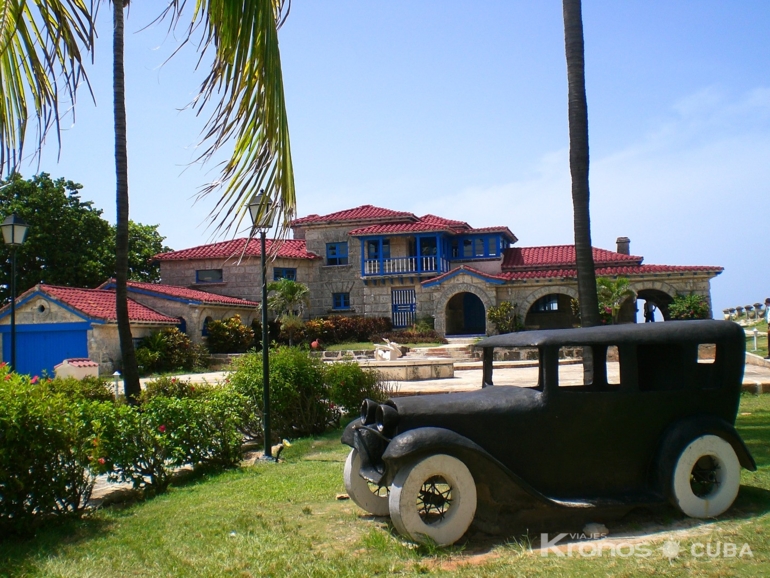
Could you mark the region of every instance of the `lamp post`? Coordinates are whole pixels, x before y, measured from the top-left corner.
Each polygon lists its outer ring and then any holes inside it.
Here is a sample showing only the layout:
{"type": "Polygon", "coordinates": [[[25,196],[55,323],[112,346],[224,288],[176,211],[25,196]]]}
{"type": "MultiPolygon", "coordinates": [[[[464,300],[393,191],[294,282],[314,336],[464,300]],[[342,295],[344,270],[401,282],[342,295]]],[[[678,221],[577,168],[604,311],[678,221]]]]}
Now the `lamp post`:
{"type": "Polygon", "coordinates": [[[270,439],[270,404],[269,381],[269,350],[267,296],[266,245],[266,232],[271,226],[271,213],[266,206],[262,206],[266,199],[263,190],[253,196],[248,206],[254,229],[259,231],[260,242],[261,275],[262,289],[261,310],[262,316],[262,350],[263,372],[263,419],[264,441],[264,452],[263,459],[273,461],[270,439]]]}
{"type": "Polygon", "coordinates": [[[24,243],[28,229],[28,224],[14,213],[6,218],[0,227],[1,228],[5,244],[9,246],[11,251],[12,268],[11,277],[11,331],[10,364],[12,369],[16,372],[16,333],[15,310],[16,288],[16,250],[24,243]]]}

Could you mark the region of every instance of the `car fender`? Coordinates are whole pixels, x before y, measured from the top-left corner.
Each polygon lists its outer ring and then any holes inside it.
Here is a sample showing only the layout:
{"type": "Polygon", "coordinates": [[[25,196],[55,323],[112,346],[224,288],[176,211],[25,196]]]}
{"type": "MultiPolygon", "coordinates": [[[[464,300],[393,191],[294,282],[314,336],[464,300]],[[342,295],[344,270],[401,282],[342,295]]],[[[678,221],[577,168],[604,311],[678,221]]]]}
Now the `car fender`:
{"type": "Polygon", "coordinates": [[[461,460],[469,469],[480,491],[480,497],[486,494],[489,500],[497,502],[519,502],[523,500],[539,502],[545,504],[554,505],[553,501],[538,491],[473,441],[449,429],[434,427],[424,427],[410,430],[398,435],[391,440],[382,458],[386,466],[385,480],[389,486],[397,472],[403,467],[429,455],[446,454],[461,460]]]}
{"type": "Polygon", "coordinates": [[[742,467],[750,471],[756,471],[756,462],[740,436],[732,425],[722,419],[711,416],[695,416],[675,422],[664,433],[659,444],[652,470],[653,486],[665,496],[669,496],[670,490],[669,485],[674,468],[679,457],[688,444],[698,437],[705,435],[715,435],[720,437],[731,444],[742,467]]]}

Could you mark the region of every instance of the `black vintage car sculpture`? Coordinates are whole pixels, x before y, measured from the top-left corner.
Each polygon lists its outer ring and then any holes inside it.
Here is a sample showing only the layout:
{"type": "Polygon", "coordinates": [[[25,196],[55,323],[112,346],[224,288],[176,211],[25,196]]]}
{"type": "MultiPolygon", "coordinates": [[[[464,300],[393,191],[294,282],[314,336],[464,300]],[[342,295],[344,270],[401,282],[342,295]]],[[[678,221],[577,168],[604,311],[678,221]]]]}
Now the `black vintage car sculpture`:
{"type": "Polygon", "coordinates": [[[472,523],[487,532],[565,522],[571,518],[598,521],[634,508],[670,502],[688,516],[701,518],[719,516],[731,506],[739,490],[741,467],[755,471],[755,462],[734,427],[744,371],[745,339],[743,328],[731,322],[707,320],[525,332],[488,337],[476,345],[483,350],[483,385],[478,391],[396,398],[381,404],[366,399],[360,417],[347,426],[341,441],[352,447],[343,471],[347,493],[364,510],[378,516],[390,515],[397,532],[414,540],[449,545],[460,539],[472,523]],[[533,387],[493,386],[493,350],[497,347],[536,347],[539,354],[538,384],[533,387]],[[582,347],[585,358],[592,358],[593,376],[588,384],[566,385],[559,382],[559,354],[562,347],[582,347]],[[619,378],[607,370],[608,358],[619,361],[619,378]],[[698,358],[699,347],[708,347],[711,359],[698,358]]]}

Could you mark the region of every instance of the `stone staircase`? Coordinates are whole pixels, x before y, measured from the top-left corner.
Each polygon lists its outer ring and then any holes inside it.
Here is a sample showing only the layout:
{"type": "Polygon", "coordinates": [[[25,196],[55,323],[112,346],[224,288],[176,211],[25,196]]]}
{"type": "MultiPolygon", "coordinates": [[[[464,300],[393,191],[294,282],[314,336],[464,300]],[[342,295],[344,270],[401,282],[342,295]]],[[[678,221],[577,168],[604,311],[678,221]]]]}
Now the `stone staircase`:
{"type": "Polygon", "coordinates": [[[433,347],[418,347],[410,349],[404,358],[411,359],[417,359],[436,358],[451,359],[455,362],[468,362],[477,361],[481,358],[477,354],[474,354],[473,344],[477,342],[478,338],[447,338],[448,343],[444,345],[433,347]]]}

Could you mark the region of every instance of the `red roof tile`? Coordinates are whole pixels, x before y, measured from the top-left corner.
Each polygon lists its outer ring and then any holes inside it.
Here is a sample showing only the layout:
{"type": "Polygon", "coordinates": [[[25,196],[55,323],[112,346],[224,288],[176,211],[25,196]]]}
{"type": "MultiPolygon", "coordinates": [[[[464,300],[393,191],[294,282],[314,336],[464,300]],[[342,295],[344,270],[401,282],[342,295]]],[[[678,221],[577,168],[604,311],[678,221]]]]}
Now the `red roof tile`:
{"type": "Polygon", "coordinates": [[[500,233],[504,234],[510,240],[515,243],[519,239],[512,233],[508,227],[497,226],[497,227],[472,228],[466,233],[471,234],[500,233]]]}
{"type": "MultiPolygon", "coordinates": [[[[574,245],[555,245],[553,246],[525,247],[514,247],[506,250],[502,266],[503,270],[531,270],[547,268],[574,267],[576,262],[574,245]]],[[[597,266],[601,264],[641,264],[643,257],[623,254],[594,247],[593,252],[594,261],[597,266]]]]}
{"type": "MultiPolygon", "coordinates": [[[[658,265],[632,265],[625,266],[614,266],[596,267],[595,272],[597,276],[638,276],[654,274],[685,274],[701,272],[718,274],[723,271],[723,267],[709,266],[680,266],[658,265]]],[[[577,271],[573,268],[557,268],[555,269],[525,270],[504,272],[497,277],[508,281],[544,278],[577,278],[577,271]]]]}
{"type": "MultiPolygon", "coordinates": [[[[106,321],[114,322],[117,318],[116,313],[115,292],[106,290],[74,288],[46,285],[41,284],[29,290],[26,294],[38,290],[82,313],[89,317],[106,321]]],[[[129,318],[131,322],[137,322],[171,324],[178,324],[179,320],[128,299],[129,318]]]]}
{"type": "Polygon", "coordinates": [[[420,221],[426,223],[434,223],[444,225],[456,230],[467,230],[471,229],[470,225],[466,222],[448,219],[431,214],[427,214],[420,218],[420,221]]]}
{"type": "Polygon", "coordinates": [[[69,359],[66,359],[61,363],[55,366],[57,368],[66,363],[71,366],[76,367],[98,367],[99,364],[89,359],[85,358],[73,358],[69,359]]]}
{"type": "MultiPolygon", "coordinates": [[[[128,290],[131,291],[132,289],[146,293],[153,293],[183,299],[187,301],[205,303],[249,307],[259,307],[259,303],[243,299],[211,293],[204,291],[169,285],[128,281],[128,290]]],[[[114,290],[114,280],[108,280],[98,289],[114,290]]]]}
{"type": "Polygon", "coordinates": [[[349,236],[358,236],[384,234],[398,234],[414,232],[442,232],[453,233],[456,231],[446,225],[438,223],[432,223],[414,222],[412,223],[398,223],[373,225],[353,230],[349,232],[349,236]]]}
{"type": "MultiPolygon", "coordinates": [[[[232,240],[164,253],[156,255],[154,259],[162,261],[222,258],[225,259],[242,256],[249,257],[260,256],[261,252],[259,239],[240,238],[232,240]]],[[[272,256],[273,244],[277,250],[277,257],[289,259],[315,259],[319,256],[307,250],[305,241],[292,239],[279,241],[267,239],[266,244],[266,253],[272,256]]]]}
{"type": "Polygon", "coordinates": [[[370,205],[364,205],[358,207],[337,212],[322,216],[318,215],[311,215],[296,219],[292,222],[291,226],[314,224],[339,223],[350,221],[373,220],[387,219],[390,220],[396,219],[405,220],[413,222],[417,221],[417,217],[413,214],[408,212],[395,211],[370,205]]]}
{"type": "Polygon", "coordinates": [[[198,290],[181,287],[167,285],[136,282],[128,281],[129,290],[133,288],[162,294],[205,303],[252,307],[259,307],[259,303],[243,299],[228,296],[220,295],[198,290]]]}

